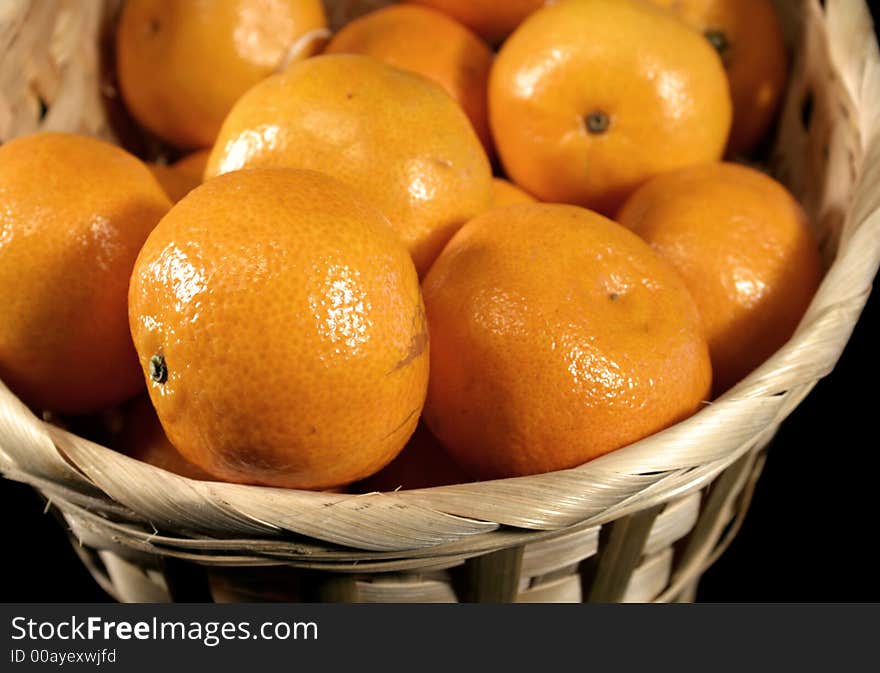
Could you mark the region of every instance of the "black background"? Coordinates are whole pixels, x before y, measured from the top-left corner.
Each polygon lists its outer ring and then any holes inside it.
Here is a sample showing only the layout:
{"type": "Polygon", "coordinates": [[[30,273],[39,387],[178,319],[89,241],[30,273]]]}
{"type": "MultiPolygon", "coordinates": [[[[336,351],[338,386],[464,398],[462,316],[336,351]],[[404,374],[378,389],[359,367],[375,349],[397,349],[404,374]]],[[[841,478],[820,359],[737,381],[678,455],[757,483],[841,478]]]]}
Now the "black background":
{"type": "MultiPolygon", "coordinates": [[[[820,384],[783,425],[768,455],[767,463],[742,530],[726,553],[704,574],[697,598],[702,601],[797,601],[880,601],[880,570],[874,546],[879,532],[880,505],[877,498],[880,463],[877,429],[878,375],[878,299],[875,291],[835,371],[820,384]]],[[[43,502],[30,488],[0,479],[0,510],[4,524],[0,566],[0,602],[96,602],[109,600],[81,565],[57,520],[43,513],[43,502]]]]}

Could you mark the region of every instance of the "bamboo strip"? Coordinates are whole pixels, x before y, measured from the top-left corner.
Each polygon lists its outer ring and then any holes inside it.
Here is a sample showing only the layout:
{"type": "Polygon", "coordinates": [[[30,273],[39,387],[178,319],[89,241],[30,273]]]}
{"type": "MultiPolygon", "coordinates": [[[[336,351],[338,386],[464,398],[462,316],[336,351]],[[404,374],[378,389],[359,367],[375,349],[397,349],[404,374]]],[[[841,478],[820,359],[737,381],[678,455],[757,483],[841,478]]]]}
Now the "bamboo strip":
{"type": "Polygon", "coordinates": [[[470,559],[465,564],[461,588],[459,592],[462,602],[476,602],[507,603],[515,601],[518,591],[518,581],[521,574],[523,547],[517,546],[504,549],[470,559]]]}
{"type": "Polygon", "coordinates": [[[618,520],[608,525],[608,535],[606,544],[600,543],[597,571],[591,585],[588,597],[588,602],[620,602],[625,596],[632,574],[643,554],[648,536],[663,506],[656,506],[618,520]]]}

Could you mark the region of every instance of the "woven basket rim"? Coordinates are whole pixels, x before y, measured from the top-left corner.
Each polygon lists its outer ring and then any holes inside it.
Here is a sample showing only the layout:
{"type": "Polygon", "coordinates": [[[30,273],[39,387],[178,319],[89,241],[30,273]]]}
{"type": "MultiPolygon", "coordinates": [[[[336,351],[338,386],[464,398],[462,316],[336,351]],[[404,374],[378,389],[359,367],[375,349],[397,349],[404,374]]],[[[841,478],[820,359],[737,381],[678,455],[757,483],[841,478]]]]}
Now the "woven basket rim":
{"type": "Polygon", "coordinates": [[[334,494],[215,482],[196,482],[136,461],[38,419],[0,382],[0,473],[28,483],[75,508],[76,497],[88,499],[99,514],[137,530],[153,528],[183,538],[234,536],[247,540],[289,538],[291,532],[306,539],[304,555],[321,548],[345,558],[347,548],[379,553],[439,549],[451,544],[482,549],[487,535],[499,535],[509,526],[536,537],[601,524],[703,488],[731,464],[765,442],[816,383],[833,369],[868,297],[880,263],[880,121],[870,112],[880,100],[880,59],[872,32],[867,48],[847,48],[843,41],[850,38],[851,22],[870,15],[864,3],[828,0],[824,10],[813,0],[804,9],[821,17],[831,39],[827,55],[836,79],[835,95],[848,112],[848,148],[857,173],[844,222],[840,247],[797,331],[785,346],[741,382],[692,417],[654,435],[575,468],[538,475],[387,493],[334,494]]]}

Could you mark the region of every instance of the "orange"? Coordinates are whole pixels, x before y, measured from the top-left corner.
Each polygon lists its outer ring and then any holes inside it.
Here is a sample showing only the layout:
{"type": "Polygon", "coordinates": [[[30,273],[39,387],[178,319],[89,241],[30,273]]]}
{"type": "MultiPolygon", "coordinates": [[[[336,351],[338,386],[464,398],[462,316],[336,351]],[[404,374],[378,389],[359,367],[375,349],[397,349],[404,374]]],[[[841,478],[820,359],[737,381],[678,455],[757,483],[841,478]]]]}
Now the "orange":
{"type": "Polygon", "coordinates": [[[472,480],[449,456],[446,450],[430,432],[424,424],[420,423],[412,437],[403,450],[392,462],[380,471],[357,485],[357,491],[363,493],[376,491],[381,492],[426,488],[470,482],[472,480]]]}
{"type": "Polygon", "coordinates": [[[188,460],[218,478],[229,481],[311,489],[335,487],[359,480],[379,470],[398,454],[416,427],[426,391],[428,368],[427,332],[417,276],[408,254],[380,212],[352,195],[350,188],[320,173],[285,169],[257,169],[237,172],[205,182],[172,208],[149,237],[136,263],[129,293],[130,326],[150,395],[169,440],[188,460]]]}
{"type": "Polygon", "coordinates": [[[170,200],[175,203],[181,199],[200,183],[200,180],[194,180],[189,176],[175,169],[173,165],[162,164],[158,163],[149,163],[148,167],[170,200]]]}
{"type": "Polygon", "coordinates": [[[120,451],[140,461],[187,478],[210,481],[214,479],[211,475],[186,460],[169,441],[160,423],[148,396],[144,395],[135,400],[125,415],[124,425],[118,440],[118,446],[120,451]]]}
{"type": "Polygon", "coordinates": [[[486,92],[493,55],[485,43],[459,23],[439,12],[427,8],[405,5],[393,5],[370,13],[350,23],[340,30],[326,48],[325,53],[357,53],[376,58],[392,66],[418,73],[440,84],[462,107],[487,151],[492,146],[488,120],[486,92]]]}
{"type": "Polygon", "coordinates": [[[190,154],[171,165],[153,163],[148,166],[171,200],[176,203],[202,182],[202,178],[209,154],[209,150],[201,150],[190,154]]]}
{"type": "Polygon", "coordinates": [[[205,2],[170,0],[127,0],[121,14],[116,33],[117,76],[123,98],[131,114],[147,129],[164,140],[182,148],[201,148],[211,146],[225,116],[236,100],[249,88],[284,65],[288,59],[308,57],[321,47],[320,31],[325,29],[326,20],[321,0],[216,0],[205,2]]]}
{"type": "Polygon", "coordinates": [[[498,153],[511,179],[542,201],[571,203],[612,214],[630,192],[651,176],[686,165],[721,158],[731,123],[731,105],[726,76],[719,57],[707,40],[667,12],[637,0],[570,0],[535,12],[503,46],[492,69],[489,93],[490,119],[498,153]]]}
{"type": "Polygon", "coordinates": [[[712,358],[716,393],[723,392],[760,364],[788,340],[809,304],[822,276],[818,247],[801,207],[782,185],[762,173],[738,164],[716,163],[688,168],[656,177],[639,189],[627,202],[619,214],[619,221],[649,242],[654,249],[676,267],[695,298],[704,322],[712,358]]]}
{"type": "Polygon", "coordinates": [[[156,224],[171,204],[145,165],[122,149],[89,137],[57,133],[41,133],[16,139],[0,146],[0,363],[0,379],[27,403],[36,408],[71,414],[97,411],[133,396],[143,385],[127,325],[126,301],[128,282],[139,249],[156,224]]]}
{"type": "Polygon", "coordinates": [[[179,172],[200,184],[203,178],[208,159],[210,155],[210,150],[204,149],[189,154],[183,157],[173,164],[173,167],[179,172]]]}
{"type": "Polygon", "coordinates": [[[244,168],[276,166],[317,170],[342,180],[380,209],[389,219],[412,255],[418,271],[423,274],[453,233],[468,220],[487,208],[491,200],[491,172],[488,159],[466,116],[440,86],[416,74],[402,71],[365,56],[340,54],[320,56],[292,65],[286,72],[263,81],[241,98],[227,118],[208,162],[206,178],[244,168]]]}
{"type": "Polygon", "coordinates": [[[745,155],[760,142],[773,122],[787,81],[787,55],[781,25],[770,0],[651,0],[656,4],[670,9],[686,22],[704,34],[720,53],[728,74],[734,113],[728,149],[730,155],[745,155]]]}
{"type": "Polygon", "coordinates": [[[573,467],[658,431],[694,413],[710,393],[711,367],[697,309],[680,277],[639,238],[617,224],[593,212],[569,205],[534,204],[495,209],[470,221],[451,240],[422,283],[431,339],[431,377],[423,418],[462,469],[480,479],[519,476],[573,467]]]}
{"type": "Polygon", "coordinates": [[[441,11],[466,25],[492,44],[500,42],[510,34],[530,14],[544,5],[548,0],[408,0],[416,4],[431,7],[441,11]]]}
{"type": "Polygon", "coordinates": [[[529,203],[534,203],[536,200],[530,195],[515,185],[501,178],[493,178],[493,198],[492,207],[501,207],[529,203]]]}

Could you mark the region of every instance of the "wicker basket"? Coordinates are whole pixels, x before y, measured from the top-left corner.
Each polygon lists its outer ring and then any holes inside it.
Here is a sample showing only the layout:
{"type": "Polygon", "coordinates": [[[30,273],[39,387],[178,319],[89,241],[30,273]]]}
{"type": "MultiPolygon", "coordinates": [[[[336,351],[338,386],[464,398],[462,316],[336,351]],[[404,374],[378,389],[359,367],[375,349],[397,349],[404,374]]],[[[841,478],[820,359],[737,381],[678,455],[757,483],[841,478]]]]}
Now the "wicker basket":
{"type": "MultiPolygon", "coordinates": [[[[687,421],[574,469],[529,477],[398,492],[355,495],[308,492],[188,480],[123,456],[37,417],[0,383],[0,468],[6,477],[31,484],[47,498],[66,525],[84,562],[107,592],[123,601],[211,600],[428,601],[667,601],[692,599],[698,578],[736,532],[763,464],[763,452],[778,426],[837,361],[865,303],[880,260],[880,61],[867,7],[859,0],[778,0],[793,55],[792,76],[777,135],[767,165],[801,199],[819,235],[827,271],[820,289],[792,339],[748,378],[687,421]]],[[[107,65],[112,58],[106,38],[118,7],[118,1],[6,0],[0,4],[0,141],[40,129],[76,131],[119,140],[145,155],[162,149],[125,125],[107,65]]],[[[334,26],[383,1],[336,0],[329,3],[334,26]]]]}

